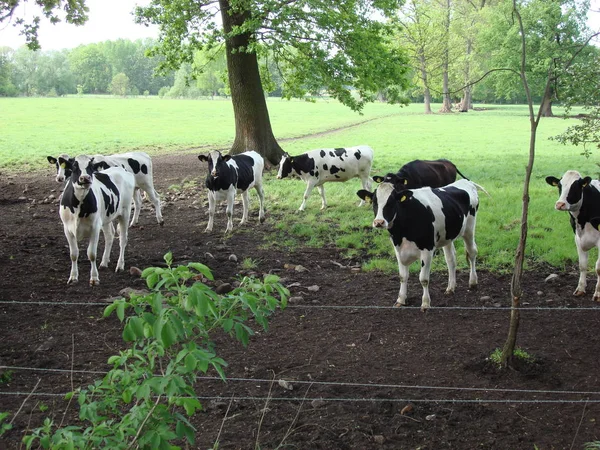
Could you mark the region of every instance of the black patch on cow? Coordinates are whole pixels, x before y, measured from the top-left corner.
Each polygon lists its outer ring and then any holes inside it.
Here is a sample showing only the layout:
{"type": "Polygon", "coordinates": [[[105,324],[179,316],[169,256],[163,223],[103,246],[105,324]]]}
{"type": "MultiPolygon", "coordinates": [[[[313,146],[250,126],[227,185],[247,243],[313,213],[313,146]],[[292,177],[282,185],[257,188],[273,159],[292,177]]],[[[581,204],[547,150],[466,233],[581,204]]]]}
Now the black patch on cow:
{"type": "MultiPolygon", "coordinates": [[[[582,203],[575,222],[582,228],[594,218],[600,216],[600,193],[596,187],[590,184],[581,189],[582,203]]],[[[572,214],[571,213],[571,224],[574,231],[576,229],[572,214]]],[[[571,192],[569,191],[567,198],[569,203],[572,203],[569,199],[571,192]]]]}
{"type": "Polygon", "coordinates": [[[312,170],[309,172],[310,176],[314,177],[315,176],[315,172],[312,170]]]}
{"type": "Polygon", "coordinates": [[[65,188],[61,198],[60,204],[62,207],[69,208],[72,214],[74,214],[76,209],[80,204],[79,200],[75,197],[74,192],[74,188],[70,179],[65,188]]]}
{"type": "Polygon", "coordinates": [[[329,153],[330,157],[334,158],[335,157],[335,153],[333,151],[329,151],[329,153]]]}
{"type": "Polygon", "coordinates": [[[112,179],[105,173],[96,173],[95,178],[101,183],[110,191],[113,193],[113,196],[108,195],[101,187],[102,194],[104,198],[105,203],[105,207],[107,216],[111,215],[118,209],[120,201],[120,193],[118,187],[114,183],[112,179]]]}
{"type": "Polygon", "coordinates": [[[93,191],[90,189],[81,203],[75,196],[73,183],[70,179],[64,190],[60,203],[61,206],[70,210],[72,214],[75,214],[75,210],[79,208],[78,216],[82,218],[88,217],[89,215],[97,212],[97,202],[93,191]]]}
{"type": "Polygon", "coordinates": [[[421,260],[421,267],[424,267],[425,263],[424,260],[421,260]]]}
{"type": "Polygon", "coordinates": [[[310,157],[306,154],[302,154],[293,158],[293,168],[297,174],[305,173],[309,173],[315,169],[315,158],[310,157]]]}
{"type": "Polygon", "coordinates": [[[281,168],[281,178],[285,178],[292,172],[293,168],[293,164],[290,158],[291,157],[283,157],[285,158],[281,168]]]}
{"type": "Polygon", "coordinates": [[[343,157],[347,157],[347,150],[344,148],[337,148],[335,149],[334,150],[335,154],[343,161],[344,161],[343,157]]]}
{"type": "Polygon", "coordinates": [[[112,201],[113,197],[103,190],[101,189],[102,196],[103,196],[106,214],[107,218],[111,215],[116,211],[115,207],[115,203],[112,201]]]}
{"type": "Polygon", "coordinates": [[[328,165],[327,164],[323,164],[323,170],[328,170],[328,165]]]}
{"type": "Polygon", "coordinates": [[[436,234],[436,242],[440,242],[439,241],[441,237],[438,231],[436,234]]]}
{"type": "Polygon", "coordinates": [[[109,164],[104,161],[99,161],[101,162],[94,163],[94,170],[96,171],[108,169],[110,167],[112,167],[109,164]]]}
{"type": "Polygon", "coordinates": [[[142,164],[141,167],[141,172],[144,174],[148,174],[148,168],[146,164],[142,164]]]}
{"type": "Polygon", "coordinates": [[[326,156],[326,152],[323,150],[321,150],[320,153],[321,158],[325,157],[326,156]]]}
{"type": "Polygon", "coordinates": [[[361,152],[358,149],[354,154],[355,158],[358,160],[360,160],[362,156],[361,152]]]}
{"type": "Polygon", "coordinates": [[[128,158],[127,161],[132,170],[134,174],[138,174],[140,171],[140,164],[137,160],[130,158],[128,158]]]}
{"type": "Polygon", "coordinates": [[[465,218],[472,208],[470,204],[470,197],[468,191],[454,187],[446,187],[443,189],[432,189],[433,194],[439,197],[442,203],[442,212],[445,218],[446,240],[453,240],[457,238],[462,228],[465,218]]]}
{"type": "Polygon", "coordinates": [[[319,173],[320,172],[316,171],[314,176],[316,177],[314,178],[319,178],[319,173]]]}
{"type": "Polygon", "coordinates": [[[338,166],[332,165],[330,169],[330,173],[333,175],[334,175],[341,170],[337,167],[338,166]]]}
{"type": "Polygon", "coordinates": [[[230,165],[220,156],[217,160],[216,168],[217,178],[211,175],[213,168],[212,158],[209,159],[209,169],[206,181],[206,187],[212,191],[224,190],[228,190],[230,186],[234,186],[237,190],[245,191],[254,181],[254,173],[253,169],[255,162],[253,158],[247,155],[242,154],[232,156],[231,160],[235,161],[238,167],[237,169],[230,165]]]}
{"type": "Polygon", "coordinates": [[[428,186],[433,188],[445,186],[456,181],[457,170],[455,165],[448,160],[444,159],[430,161],[426,160],[415,160],[405,164],[395,175],[399,178],[408,180],[408,184],[403,184],[402,188],[413,189],[428,186]]]}

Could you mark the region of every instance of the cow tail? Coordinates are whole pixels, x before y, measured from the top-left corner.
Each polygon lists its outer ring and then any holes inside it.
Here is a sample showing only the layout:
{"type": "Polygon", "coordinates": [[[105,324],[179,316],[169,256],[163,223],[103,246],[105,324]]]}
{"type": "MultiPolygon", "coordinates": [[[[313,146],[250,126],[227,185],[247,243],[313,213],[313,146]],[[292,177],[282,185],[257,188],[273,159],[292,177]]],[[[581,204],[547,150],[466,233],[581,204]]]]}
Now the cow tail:
{"type": "Polygon", "coordinates": [[[471,181],[476,188],[478,190],[483,192],[489,196],[490,197],[492,196],[480,185],[471,181]]]}
{"type": "Polygon", "coordinates": [[[472,181],[471,180],[461,173],[456,166],[455,166],[457,173],[464,179],[468,181],[472,181]]]}

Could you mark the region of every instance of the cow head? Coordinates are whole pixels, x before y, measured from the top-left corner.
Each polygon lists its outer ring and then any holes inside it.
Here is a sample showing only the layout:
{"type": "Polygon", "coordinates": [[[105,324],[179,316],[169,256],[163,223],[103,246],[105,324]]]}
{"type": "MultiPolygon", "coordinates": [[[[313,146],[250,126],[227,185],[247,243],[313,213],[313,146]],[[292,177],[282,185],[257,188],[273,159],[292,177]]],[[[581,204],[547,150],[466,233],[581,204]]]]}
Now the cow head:
{"type": "Polygon", "coordinates": [[[87,190],[91,187],[94,177],[95,168],[94,167],[94,158],[85,155],[81,155],[73,159],[72,158],[67,161],[65,165],[65,170],[70,170],[71,172],[69,179],[76,190],[87,190]]]}
{"type": "Polygon", "coordinates": [[[63,182],[71,176],[71,170],[68,168],[74,159],[69,157],[67,154],[63,154],[56,158],[51,156],[47,156],[48,162],[56,166],[57,173],[55,178],[57,182],[63,182]]]}
{"type": "Polygon", "coordinates": [[[216,151],[212,151],[207,155],[198,155],[198,160],[208,162],[208,171],[211,176],[215,178],[219,177],[219,170],[223,170],[223,165],[226,165],[226,162],[230,160],[232,156],[228,155],[223,156],[219,151],[215,150],[216,151]]]}
{"type": "Polygon", "coordinates": [[[555,209],[562,211],[577,211],[581,206],[583,195],[583,189],[591,183],[591,177],[582,178],[578,171],[568,170],[561,179],[550,176],[546,178],[546,182],[551,185],[558,187],[559,193],[559,198],[555,204],[555,209]]]}
{"type": "Polygon", "coordinates": [[[357,195],[363,200],[372,202],[375,218],[372,224],[373,228],[380,228],[391,229],[398,213],[398,205],[408,201],[412,198],[412,191],[408,190],[397,191],[392,183],[386,182],[382,182],[373,193],[366,190],[358,190],[357,195]]]}
{"type": "Polygon", "coordinates": [[[278,174],[277,175],[277,179],[281,179],[287,177],[292,172],[293,168],[293,157],[286,152],[284,152],[279,164],[278,174]]]}
{"type": "Polygon", "coordinates": [[[375,182],[378,183],[386,182],[390,183],[394,185],[395,189],[407,188],[409,182],[407,178],[401,177],[393,173],[389,173],[384,176],[380,176],[376,175],[372,177],[375,182]]]}

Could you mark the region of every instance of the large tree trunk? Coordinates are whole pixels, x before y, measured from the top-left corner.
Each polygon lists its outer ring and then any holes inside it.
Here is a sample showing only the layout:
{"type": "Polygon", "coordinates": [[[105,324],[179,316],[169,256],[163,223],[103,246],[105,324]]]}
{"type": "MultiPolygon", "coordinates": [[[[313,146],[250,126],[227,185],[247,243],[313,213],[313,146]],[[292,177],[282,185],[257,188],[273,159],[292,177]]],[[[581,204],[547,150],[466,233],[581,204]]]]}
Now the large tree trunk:
{"type": "Polygon", "coordinates": [[[551,87],[546,93],[542,101],[541,108],[541,113],[542,117],[554,117],[554,115],[552,109],[552,104],[554,95],[554,91],[551,87]]]}
{"type": "Polygon", "coordinates": [[[423,48],[419,48],[419,57],[421,76],[422,81],[424,85],[424,105],[426,114],[432,114],[431,105],[431,94],[430,90],[428,86],[428,76],[425,57],[423,48]]]}
{"type": "MultiPolygon", "coordinates": [[[[254,150],[261,154],[270,164],[275,165],[280,161],[283,151],[273,135],[265,97],[260,78],[257,56],[255,52],[236,51],[240,48],[247,48],[253,39],[249,33],[245,33],[226,40],[226,54],[229,82],[234,113],[236,136],[230,154],[236,154],[250,150],[254,150]]],[[[224,31],[229,34],[234,26],[241,26],[249,16],[248,12],[230,14],[230,5],[229,0],[219,0],[224,31]]]]}

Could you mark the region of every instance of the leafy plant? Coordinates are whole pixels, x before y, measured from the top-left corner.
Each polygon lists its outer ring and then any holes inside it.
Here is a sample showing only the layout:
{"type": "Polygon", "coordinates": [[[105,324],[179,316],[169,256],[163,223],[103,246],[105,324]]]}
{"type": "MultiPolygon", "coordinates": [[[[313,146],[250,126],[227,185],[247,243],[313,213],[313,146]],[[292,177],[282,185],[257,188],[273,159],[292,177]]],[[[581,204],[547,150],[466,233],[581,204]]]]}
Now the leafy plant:
{"type": "Polygon", "coordinates": [[[9,415],[9,413],[5,412],[0,412],[0,436],[1,436],[11,429],[13,427],[11,423],[4,423],[4,422],[9,415]]]}
{"type": "Polygon", "coordinates": [[[105,377],[84,388],[70,393],[68,399],[76,395],[80,409],[79,417],[88,423],[87,427],[71,426],[55,429],[52,420],[48,419],[23,440],[29,449],[37,442],[44,448],[150,448],[154,449],[171,448],[171,441],[185,439],[190,445],[194,446],[196,430],[187,418],[202,409],[193,386],[199,374],[214,369],[224,380],[227,363],[216,355],[210,336],[218,330],[222,330],[246,346],[254,332],[246,323],[251,317],[266,330],[268,326],[267,318],[279,307],[285,308],[289,292],[280,284],[278,276],[268,275],[262,281],[251,277],[243,277],[238,288],[223,296],[217,294],[202,281],[214,279],[210,269],[203,264],[195,263],[173,267],[172,253],[165,256],[167,268],[153,267],[145,269],[142,275],[152,292],[147,295],[132,295],[130,299],[118,299],[105,309],[105,317],[115,313],[124,326],[122,338],[132,346],[107,359],[112,368],[105,377]]]}
{"type": "Polygon", "coordinates": [[[256,269],[258,266],[258,261],[252,258],[248,257],[249,258],[244,258],[241,265],[242,269],[250,270],[251,269],[256,269]]]}
{"type": "Polygon", "coordinates": [[[0,373],[0,385],[8,383],[12,380],[13,371],[11,370],[5,370],[0,373]]]}
{"type": "MultiPolygon", "coordinates": [[[[513,353],[515,358],[523,360],[527,362],[532,362],[536,359],[524,350],[518,347],[516,347],[513,353]]],[[[502,349],[496,348],[488,358],[492,362],[501,367],[501,361],[502,349]]]]}

